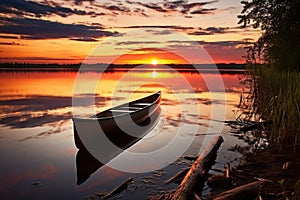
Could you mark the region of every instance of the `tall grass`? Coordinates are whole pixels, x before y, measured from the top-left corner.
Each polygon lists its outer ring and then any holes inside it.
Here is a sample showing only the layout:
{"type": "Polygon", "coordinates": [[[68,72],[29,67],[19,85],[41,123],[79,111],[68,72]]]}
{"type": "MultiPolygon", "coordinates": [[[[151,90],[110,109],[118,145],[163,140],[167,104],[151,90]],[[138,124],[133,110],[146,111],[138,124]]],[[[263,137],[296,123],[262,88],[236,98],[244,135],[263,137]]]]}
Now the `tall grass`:
{"type": "Polygon", "coordinates": [[[269,141],[274,144],[285,145],[296,145],[300,144],[300,73],[296,72],[281,72],[263,65],[264,66],[254,67],[250,70],[252,75],[253,85],[254,104],[253,108],[255,114],[259,114],[261,118],[272,122],[272,126],[268,134],[269,141]]]}

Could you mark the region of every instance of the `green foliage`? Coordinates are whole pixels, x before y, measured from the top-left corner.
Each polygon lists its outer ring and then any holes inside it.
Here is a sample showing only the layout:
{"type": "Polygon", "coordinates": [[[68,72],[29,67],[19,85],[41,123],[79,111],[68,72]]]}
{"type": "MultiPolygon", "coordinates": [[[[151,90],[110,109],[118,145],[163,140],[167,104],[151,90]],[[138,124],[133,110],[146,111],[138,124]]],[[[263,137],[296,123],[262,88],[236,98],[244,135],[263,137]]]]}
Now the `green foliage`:
{"type": "Polygon", "coordinates": [[[284,145],[283,144],[293,145],[300,144],[300,74],[297,72],[281,72],[264,65],[262,66],[253,68],[252,71],[254,83],[253,88],[254,86],[254,113],[259,114],[262,119],[272,121],[272,128],[268,135],[269,139],[272,143],[284,145]]]}
{"type": "Polygon", "coordinates": [[[285,179],[284,178],[280,180],[279,183],[282,187],[283,186],[285,181],[285,179]]]}
{"type": "Polygon", "coordinates": [[[255,63],[262,62],[271,64],[281,70],[300,71],[300,56],[298,55],[300,51],[300,18],[298,13],[300,9],[300,0],[251,0],[250,2],[242,1],[244,5],[241,15],[238,16],[240,19],[239,23],[245,27],[251,25],[255,28],[259,28],[262,30],[262,34],[258,41],[253,46],[248,48],[248,62],[255,63]]]}

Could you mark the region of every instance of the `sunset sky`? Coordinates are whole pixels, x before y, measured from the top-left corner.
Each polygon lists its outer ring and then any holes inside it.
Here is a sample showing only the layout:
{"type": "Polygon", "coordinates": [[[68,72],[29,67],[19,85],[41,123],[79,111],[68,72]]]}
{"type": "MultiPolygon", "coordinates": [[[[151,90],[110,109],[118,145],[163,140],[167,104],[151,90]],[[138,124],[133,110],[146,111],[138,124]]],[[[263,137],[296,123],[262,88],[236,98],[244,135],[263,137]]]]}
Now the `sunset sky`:
{"type": "Polygon", "coordinates": [[[208,63],[208,61],[192,53],[198,48],[206,50],[215,63],[244,63],[245,47],[259,37],[259,32],[250,28],[239,28],[237,15],[241,13],[242,7],[239,0],[219,0],[213,1],[161,0],[157,1],[153,0],[113,0],[109,1],[97,0],[38,0],[34,1],[16,0],[1,0],[0,13],[0,62],[41,63],[78,63],[88,61],[98,63],[151,63],[155,60],[158,64],[171,63],[185,63],[186,59],[182,58],[181,54],[193,55],[189,62],[198,63],[208,63]],[[182,48],[181,53],[177,53],[168,50],[182,48]],[[95,50],[98,46],[102,49],[95,54],[95,50]]]}

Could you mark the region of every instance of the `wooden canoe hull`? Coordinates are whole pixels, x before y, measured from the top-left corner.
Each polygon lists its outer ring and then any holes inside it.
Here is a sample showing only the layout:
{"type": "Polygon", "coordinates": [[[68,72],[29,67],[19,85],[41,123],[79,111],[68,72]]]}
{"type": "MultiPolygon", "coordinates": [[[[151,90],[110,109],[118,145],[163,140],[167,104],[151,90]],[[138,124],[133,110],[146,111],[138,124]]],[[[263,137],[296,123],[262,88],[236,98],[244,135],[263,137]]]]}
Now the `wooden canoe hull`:
{"type": "Polygon", "coordinates": [[[89,118],[73,118],[74,132],[74,136],[75,144],[78,149],[86,149],[86,148],[81,138],[85,133],[93,135],[103,131],[106,137],[119,147],[122,148],[128,147],[129,146],[124,144],[131,144],[132,142],[129,143],[125,141],[134,141],[138,138],[143,137],[149,130],[154,123],[160,112],[159,104],[160,104],[161,93],[159,92],[147,97],[140,99],[109,109],[89,118]],[[114,110],[117,110],[126,107],[130,110],[130,109],[138,106],[143,105],[140,109],[120,115],[119,111],[115,114],[114,110]],[[142,125],[147,124],[147,120],[153,121],[148,125],[142,125]]]}
{"type": "MultiPolygon", "coordinates": [[[[159,120],[160,113],[161,111],[159,107],[152,115],[152,117],[146,119],[138,125],[142,127],[144,132],[140,132],[140,137],[134,137],[123,132],[112,134],[106,134],[110,141],[112,141],[115,145],[119,147],[119,149],[115,151],[108,151],[109,154],[106,159],[103,160],[106,162],[101,162],[95,158],[86,150],[84,146],[77,151],[76,159],[77,185],[84,183],[88,178],[100,168],[105,165],[105,163],[119,154],[124,150],[131,146],[138,141],[151,130],[156,125],[159,120]]],[[[107,149],[103,149],[103,151],[107,151],[107,149]]],[[[101,144],[101,142],[98,143],[101,144]]]]}

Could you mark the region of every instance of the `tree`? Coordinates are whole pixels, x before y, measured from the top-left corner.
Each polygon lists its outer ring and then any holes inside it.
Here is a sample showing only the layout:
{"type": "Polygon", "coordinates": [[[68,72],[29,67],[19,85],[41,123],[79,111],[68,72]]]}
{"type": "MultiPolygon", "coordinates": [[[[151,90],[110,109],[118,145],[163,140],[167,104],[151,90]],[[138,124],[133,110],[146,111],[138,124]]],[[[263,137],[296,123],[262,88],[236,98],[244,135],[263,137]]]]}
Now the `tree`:
{"type": "Polygon", "coordinates": [[[293,70],[300,71],[300,18],[299,14],[300,6],[300,0],[251,0],[250,2],[244,1],[240,2],[244,5],[241,15],[237,16],[240,18],[239,24],[243,24],[244,27],[252,25],[255,28],[260,28],[262,31],[262,35],[249,50],[249,55],[254,61],[258,58],[262,58],[266,62],[282,70],[293,70]]]}

